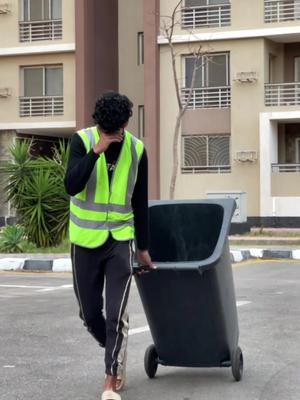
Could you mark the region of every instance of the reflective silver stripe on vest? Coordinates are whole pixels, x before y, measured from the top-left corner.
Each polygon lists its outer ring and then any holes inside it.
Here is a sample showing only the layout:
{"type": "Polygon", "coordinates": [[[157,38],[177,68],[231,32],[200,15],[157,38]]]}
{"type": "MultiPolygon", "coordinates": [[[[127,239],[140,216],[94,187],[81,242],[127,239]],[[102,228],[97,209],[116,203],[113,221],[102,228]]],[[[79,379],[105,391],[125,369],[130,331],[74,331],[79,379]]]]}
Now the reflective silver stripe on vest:
{"type": "Polygon", "coordinates": [[[133,211],[131,205],[127,206],[116,205],[112,204],[107,204],[95,203],[89,200],[90,201],[84,201],[80,200],[75,197],[71,197],[71,201],[73,204],[81,209],[88,211],[107,212],[129,213],[133,211]]]}
{"type": "MultiPolygon", "coordinates": [[[[71,202],[76,206],[82,209],[87,211],[92,210],[90,211],[106,212],[131,213],[132,209],[131,201],[135,185],[138,166],[138,156],[136,148],[137,139],[131,134],[131,148],[132,162],[130,167],[128,176],[126,192],[125,205],[103,204],[95,203],[95,199],[97,180],[97,168],[96,163],[91,174],[89,180],[87,184],[87,196],[86,200],[78,200],[75,196],[71,197],[71,202]]],[[[91,149],[95,144],[95,140],[92,128],[88,128],[85,132],[90,142],[91,149]]],[[[110,187],[112,187],[115,173],[115,170],[110,183],[110,187]]],[[[125,144],[123,144],[121,151],[125,151],[125,144]]],[[[121,154],[120,154],[117,161],[121,158],[121,154]]]]}
{"type": "Polygon", "coordinates": [[[131,138],[131,148],[132,162],[129,173],[127,185],[126,196],[126,205],[132,204],[131,203],[131,201],[134,189],[135,184],[138,165],[138,156],[136,148],[137,139],[132,135],[131,138]]]}
{"type": "MultiPolygon", "coordinates": [[[[87,184],[87,199],[86,199],[88,203],[93,203],[95,198],[96,187],[97,175],[97,168],[96,163],[95,165],[90,176],[89,180],[87,184]]],[[[92,128],[90,128],[85,131],[90,143],[91,149],[94,147],[95,143],[95,139],[92,128]]]]}
{"type": "Polygon", "coordinates": [[[133,219],[126,221],[119,222],[113,221],[115,222],[109,221],[101,221],[83,220],[79,218],[72,213],[70,213],[70,219],[73,223],[82,228],[88,229],[99,230],[112,230],[118,228],[123,228],[129,226],[133,226],[133,219]]]}

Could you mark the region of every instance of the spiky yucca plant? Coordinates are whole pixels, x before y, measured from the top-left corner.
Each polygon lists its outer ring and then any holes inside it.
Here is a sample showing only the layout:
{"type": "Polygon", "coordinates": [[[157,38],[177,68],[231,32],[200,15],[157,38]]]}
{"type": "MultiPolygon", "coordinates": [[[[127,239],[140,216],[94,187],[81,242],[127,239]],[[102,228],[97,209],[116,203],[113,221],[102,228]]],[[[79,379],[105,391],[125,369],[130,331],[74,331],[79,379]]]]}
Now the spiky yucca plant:
{"type": "Polygon", "coordinates": [[[39,157],[33,160],[30,154],[30,149],[33,142],[21,141],[17,141],[10,151],[12,160],[0,168],[7,176],[7,183],[5,188],[7,195],[7,200],[10,200],[13,206],[16,210],[19,223],[24,227],[26,237],[39,247],[46,247],[58,245],[65,237],[67,232],[69,212],[69,197],[65,191],[63,182],[66,168],[69,150],[61,141],[58,147],[54,149],[54,155],[53,159],[39,157]]]}
{"type": "Polygon", "coordinates": [[[0,250],[1,252],[10,253],[19,253],[23,252],[22,243],[22,242],[24,238],[25,232],[23,227],[13,226],[8,225],[4,228],[0,234],[0,250]]]}

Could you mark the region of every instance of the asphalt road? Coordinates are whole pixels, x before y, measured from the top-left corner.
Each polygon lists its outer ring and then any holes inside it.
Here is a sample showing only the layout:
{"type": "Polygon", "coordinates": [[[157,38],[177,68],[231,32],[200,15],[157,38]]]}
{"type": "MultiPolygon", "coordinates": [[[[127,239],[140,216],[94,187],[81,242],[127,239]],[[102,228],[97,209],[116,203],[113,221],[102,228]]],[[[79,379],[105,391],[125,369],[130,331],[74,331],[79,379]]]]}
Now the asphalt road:
{"type": "MultiPolygon", "coordinates": [[[[135,284],[132,287],[129,307],[131,316],[131,333],[129,345],[127,389],[122,394],[122,400],[158,400],[218,400],[300,400],[300,263],[290,261],[252,261],[233,266],[238,306],[240,333],[240,345],[244,351],[245,364],[244,379],[238,383],[234,382],[230,369],[194,369],[165,367],[159,366],[157,378],[150,380],[145,375],[143,364],[144,350],[152,342],[135,284]]],[[[103,374],[103,351],[86,331],[78,317],[77,303],[73,294],[71,274],[35,274],[34,273],[0,273],[0,400],[89,400],[100,399],[103,374]]]]}

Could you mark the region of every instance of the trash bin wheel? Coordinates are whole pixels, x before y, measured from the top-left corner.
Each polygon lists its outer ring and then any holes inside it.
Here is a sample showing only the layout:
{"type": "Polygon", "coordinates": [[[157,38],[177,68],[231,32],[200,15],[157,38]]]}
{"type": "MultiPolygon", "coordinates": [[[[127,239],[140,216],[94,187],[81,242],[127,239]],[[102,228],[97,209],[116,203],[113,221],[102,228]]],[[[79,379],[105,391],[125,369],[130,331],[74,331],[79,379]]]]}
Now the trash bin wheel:
{"type": "Polygon", "coordinates": [[[238,347],[234,350],[233,350],[231,359],[232,373],[236,381],[240,381],[242,379],[243,371],[243,355],[241,350],[240,347],[238,347]]]}
{"type": "Polygon", "coordinates": [[[147,376],[151,379],[155,377],[157,371],[158,363],[158,356],[154,345],[152,343],[146,350],[144,358],[144,366],[147,376]]]}

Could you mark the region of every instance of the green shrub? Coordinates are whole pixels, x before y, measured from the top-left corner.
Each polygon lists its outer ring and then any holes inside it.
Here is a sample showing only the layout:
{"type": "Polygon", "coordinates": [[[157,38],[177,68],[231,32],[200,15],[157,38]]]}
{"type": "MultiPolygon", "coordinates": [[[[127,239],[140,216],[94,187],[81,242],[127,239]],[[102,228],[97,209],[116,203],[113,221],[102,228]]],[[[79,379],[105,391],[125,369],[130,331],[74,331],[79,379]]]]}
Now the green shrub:
{"type": "Polygon", "coordinates": [[[16,210],[19,223],[24,227],[26,237],[38,247],[58,246],[66,236],[69,216],[69,197],[66,192],[64,186],[64,179],[69,152],[69,148],[60,142],[59,147],[54,149],[54,155],[53,159],[39,157],[33,160],[30,154],[30,150],[33,142],[23,141],[17,141],[10,151],[12,160],[4,165],[0,170],[7,175],[6,191],[7,199],[16,210]]]}
{"type": "Polygon", "coordinates": [[[24,238],[25,232],[24,227],[9,225],[4,228],[0,234],[0,250],[1,252],[10,253],[19,253],[23,252],[23,250],[22,243],[24,238]]]}

